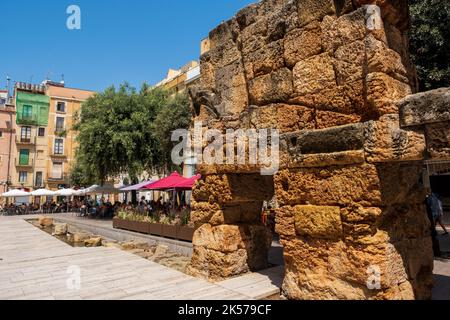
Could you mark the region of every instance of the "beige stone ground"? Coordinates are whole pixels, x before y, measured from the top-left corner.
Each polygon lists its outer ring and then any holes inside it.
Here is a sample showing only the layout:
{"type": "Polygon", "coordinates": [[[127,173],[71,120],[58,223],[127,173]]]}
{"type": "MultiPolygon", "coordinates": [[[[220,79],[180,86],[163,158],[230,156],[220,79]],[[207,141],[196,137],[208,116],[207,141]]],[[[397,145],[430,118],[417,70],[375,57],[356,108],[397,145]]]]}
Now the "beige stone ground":
{"type": "MultiPolygon", "coordinates": [[[[120,300],[124,299],[141,300],[165,299],[174,300],[222,300],[231,299],[244,300],[262,298],[254,295],[262,293],[242,286],[227,287],[221,284],[214,284],[197,279],[125,251],[107,247],[85,248],[74,248],[49,235],[23,220],[23,217],[0,217],[0,299],[7,300],[25,299],[30,300],[48,299],[53,300],[120,300]],[[76,287],[76,282],[70,281],[78,269],[80,273],[80,288],[76,287]]],[[[266,275],[261,275],[253,280],[265,291],[270,281],[266,275]]],[[[268,293],[265,297],[272,295],[273,291],[268,293]]]]}

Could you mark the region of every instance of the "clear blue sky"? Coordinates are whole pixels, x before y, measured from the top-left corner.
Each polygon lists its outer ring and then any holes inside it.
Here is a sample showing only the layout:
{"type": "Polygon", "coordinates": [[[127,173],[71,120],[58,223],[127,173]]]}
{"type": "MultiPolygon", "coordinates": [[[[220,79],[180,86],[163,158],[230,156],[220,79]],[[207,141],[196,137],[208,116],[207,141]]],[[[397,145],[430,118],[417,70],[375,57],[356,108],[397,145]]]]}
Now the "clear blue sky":
{"type": "Polygon", "coordinates": [[[59,81],[64,73],[67,86],[100,91],[113,84],[118,85],[125,80],[138,88],[144,81],[154,84],[165,77],[168,68],[178,68],[190,60],[198,59],[201,39],[207,36],[208,32],[222,21],[231,17],[240,9],[257,0],[83,0],[79,1],[75,0],[0,0],[1,49],[0,54],[0,88],[5,87],[7,74],[15,81],[39,83],[49,75],[52,80],[59,81]],[[66,12],[67,7],[73,4],[81,7],[81,30],[67,30],[66,21],[69,16],[66,12]]]}

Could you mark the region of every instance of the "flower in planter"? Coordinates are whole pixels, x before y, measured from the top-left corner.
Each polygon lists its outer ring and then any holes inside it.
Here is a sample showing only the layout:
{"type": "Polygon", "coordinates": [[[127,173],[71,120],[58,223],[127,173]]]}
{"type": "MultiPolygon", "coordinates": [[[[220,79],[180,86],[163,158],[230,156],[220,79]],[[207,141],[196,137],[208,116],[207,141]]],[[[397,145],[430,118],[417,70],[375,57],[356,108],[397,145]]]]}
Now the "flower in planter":
{"type": "Polygon", "coordinates": [[[164,215],[162,215],[160,219],[159,223],[167,225],[168,225],[172,224],[170,223],[171,221],[169,217],[164,215]]]}

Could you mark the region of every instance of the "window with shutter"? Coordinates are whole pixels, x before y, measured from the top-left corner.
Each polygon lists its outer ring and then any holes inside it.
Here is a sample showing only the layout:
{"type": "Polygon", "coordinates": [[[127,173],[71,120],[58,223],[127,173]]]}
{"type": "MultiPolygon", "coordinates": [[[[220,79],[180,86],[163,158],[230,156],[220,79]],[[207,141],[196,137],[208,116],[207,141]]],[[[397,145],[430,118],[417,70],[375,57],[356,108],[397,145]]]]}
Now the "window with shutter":
{"type": "Polygon", "coordinates": [[[63,166],[62,162],[55,162],[53,163],[52,172],[52,178],[55,179],[62,179],[63,177],[63,166]]]}
{"type": "Polygon", "coordinates": [[[20,150],[19,163],[21,165],[29,165],[29,157],[30,151],[27,149],[22,149],[20,150]]]}

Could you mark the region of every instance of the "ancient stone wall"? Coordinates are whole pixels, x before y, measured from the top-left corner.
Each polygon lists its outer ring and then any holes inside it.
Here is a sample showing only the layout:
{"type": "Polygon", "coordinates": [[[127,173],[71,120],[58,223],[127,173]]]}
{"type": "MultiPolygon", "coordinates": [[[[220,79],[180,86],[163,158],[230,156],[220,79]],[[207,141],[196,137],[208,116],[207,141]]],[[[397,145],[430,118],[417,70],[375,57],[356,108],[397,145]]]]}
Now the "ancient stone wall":
{"type": "Polygon", "coordinates": [[[426,158],[434,160],[450,160],[450,88],[443,88],[409,96],[399,102],[400,116],[400,124],[402,128],[407,128],[425,133],[426,141],[426,158]]]}
{"type": "Polygon", "coordinates": [[[416,87],[415,71],[409,59],[407,33],[409,19],[406,0],[369,1],[357,0],[266,0],[243,9],[232,19],[218,26],[209,36],[211,50],[201,57],[202,88],[190,90],[195,120],[202,121],[205,128],[214,128],[223,132],[227,129],[278,129],[281,133],[281,170],[273,177],[261,176],[258,167],[246,165],[199,166],[204,178],[195,188],[192,218],[198,228],[194,237],[194,253],[189,269],[192,274],[215,281],[266,267],[271,236],[260,222],[262,202],[275,196],[278,204],[276,228],[284,248],[286,276],[283,286],[283,293],[290,299],[424,299],[431,295],[433,261],[429,226],[424,205],[425,193],[421,183],[422,161],[426,152],[426,140],[423,129],[400,125],[397,101],[414,92],[416,87]],[[379,282],[369,283],[379,272],[379,282]]]}

